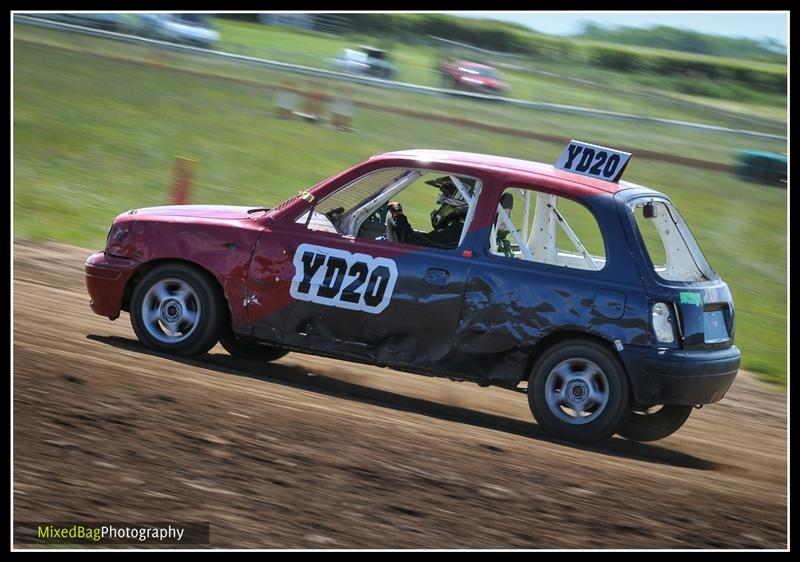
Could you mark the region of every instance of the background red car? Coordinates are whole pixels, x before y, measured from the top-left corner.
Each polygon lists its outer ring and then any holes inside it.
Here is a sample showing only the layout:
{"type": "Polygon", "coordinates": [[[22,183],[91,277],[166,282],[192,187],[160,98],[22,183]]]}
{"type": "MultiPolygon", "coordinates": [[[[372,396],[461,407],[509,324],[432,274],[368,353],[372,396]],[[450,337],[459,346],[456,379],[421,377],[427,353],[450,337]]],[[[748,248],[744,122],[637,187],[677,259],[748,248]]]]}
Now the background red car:
{"type": "Polygon", "coordinates": [[[508,93],[509,85],[504,81],[495,68],[487,65],[471,62],[456,60],[451,60],[442,65],[441,70],[443,86],[448,88],[472,91],[481,93],[501,95],[508,93]]]}

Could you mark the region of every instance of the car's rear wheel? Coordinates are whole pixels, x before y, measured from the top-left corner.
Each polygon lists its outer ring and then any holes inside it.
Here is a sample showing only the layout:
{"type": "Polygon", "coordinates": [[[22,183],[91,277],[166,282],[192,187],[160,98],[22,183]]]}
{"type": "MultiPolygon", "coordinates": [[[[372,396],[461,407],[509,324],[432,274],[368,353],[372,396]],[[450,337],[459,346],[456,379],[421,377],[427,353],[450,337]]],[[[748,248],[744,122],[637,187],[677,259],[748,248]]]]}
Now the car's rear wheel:
{"type": "Polygon", "coordinates": [[[135,287],[131,298],[130,315],[133,329],[140,341],[149,348],[180,355],[193,355],[206,353],[218,342],[227,315],[224,301],[212,279],[205,273],[188,265],[175,263],[159,266],[145,274],[135,287]]]}
{"type": "Polygon", "coordinates": [[[531,373],[528,388],[529,406],[540,427],[548,434],[560,439],[584,443],[597,442],[612,436],[630,414],[630,392],[627,377],[621,364],[611,351],[599,344],[588,340],[568,340],[551,347],[538,359],[531,373]]]}
{"type": "Polygon", "coordinates": [[[667,437],[683,426],[692,412],[693,406],[673,405],[661,405],[645,409],[633,411],[617,433],[623,437],[630,440],[643,442],[654,441],[667,437]]]}
{"type": "Polygon", "coordinates": [[[220,338],[220,344],[233,356],[257,362],[269,362],[277,360],[287,355],[289,351],[283,348],[259,342],[245,340],[239,337],[230,330],[226,330],[220,338]]]}

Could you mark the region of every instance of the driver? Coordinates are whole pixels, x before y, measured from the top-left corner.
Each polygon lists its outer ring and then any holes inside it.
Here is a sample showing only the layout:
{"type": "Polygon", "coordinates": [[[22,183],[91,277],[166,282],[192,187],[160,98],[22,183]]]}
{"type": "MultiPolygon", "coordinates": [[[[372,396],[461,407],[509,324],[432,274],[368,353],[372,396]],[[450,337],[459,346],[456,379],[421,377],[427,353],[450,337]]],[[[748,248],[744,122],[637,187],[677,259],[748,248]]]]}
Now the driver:
{"type": "MultiPolygon", "coordinates": [[[[397,201],[389,203],[386,221],[388,240],[430,247],[445,248],[455,248],[459,243],[468,209],[468,204],[464,199],[461,193],[448,176],[425,182],[440,189],[440,194],[437,198],[438,208],[430,213],[433,230],[426,233],[415,231],[411,226],[403,211],[402,205],[397,201]]],[[[474,186],[467,180],[463,180],[468,189],[474,186]]]]}

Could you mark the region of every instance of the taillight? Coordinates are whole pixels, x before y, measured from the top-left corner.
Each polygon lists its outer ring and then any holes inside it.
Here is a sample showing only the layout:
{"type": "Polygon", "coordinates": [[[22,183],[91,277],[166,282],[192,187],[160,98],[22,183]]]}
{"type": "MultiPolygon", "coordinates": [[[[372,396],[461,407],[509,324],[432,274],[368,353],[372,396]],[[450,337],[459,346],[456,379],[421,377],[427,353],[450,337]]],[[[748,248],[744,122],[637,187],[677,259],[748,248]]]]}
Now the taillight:
{"type": "Polygon", "coordinates": [[[675,341],[674,316],[672,308],[670,304],[663,302],[657,302],[652,306],[651,315],[653,330],[657,341],[663,343],[671,343],[675,341]]]}

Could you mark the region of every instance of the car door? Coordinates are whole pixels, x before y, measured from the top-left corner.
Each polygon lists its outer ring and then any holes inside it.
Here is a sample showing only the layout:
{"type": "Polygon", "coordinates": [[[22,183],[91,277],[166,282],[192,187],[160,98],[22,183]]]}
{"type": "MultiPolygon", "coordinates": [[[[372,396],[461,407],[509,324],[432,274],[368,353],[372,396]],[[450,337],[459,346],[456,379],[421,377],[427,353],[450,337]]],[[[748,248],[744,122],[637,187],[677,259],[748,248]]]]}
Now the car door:
{"type": "Polygon", "coordinates": [[[304,222],[292,219],[273,225],[270,232],[262,236],[254,251],[248,285],[248,316],[254,336],[288,346],[387,365],[409,366],[421,369],[445,368],[460,316],[468,263],[462,251],[470,243],[467,237],[457,249],[433,248],[366,238],[355,238],[328,231],[309,229],[304,222]]]}

